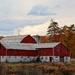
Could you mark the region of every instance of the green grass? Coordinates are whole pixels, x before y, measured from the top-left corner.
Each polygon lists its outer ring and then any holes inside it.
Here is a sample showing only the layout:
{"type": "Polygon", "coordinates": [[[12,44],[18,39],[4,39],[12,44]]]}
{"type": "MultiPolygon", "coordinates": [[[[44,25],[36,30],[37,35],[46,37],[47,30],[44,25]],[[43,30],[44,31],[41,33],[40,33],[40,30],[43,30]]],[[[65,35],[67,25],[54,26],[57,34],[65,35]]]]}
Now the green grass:
{"type": "Polygon", "coordinates": [[[71,62],[75,63],[75,59],[73,58],[72,57],[71,62]]]}

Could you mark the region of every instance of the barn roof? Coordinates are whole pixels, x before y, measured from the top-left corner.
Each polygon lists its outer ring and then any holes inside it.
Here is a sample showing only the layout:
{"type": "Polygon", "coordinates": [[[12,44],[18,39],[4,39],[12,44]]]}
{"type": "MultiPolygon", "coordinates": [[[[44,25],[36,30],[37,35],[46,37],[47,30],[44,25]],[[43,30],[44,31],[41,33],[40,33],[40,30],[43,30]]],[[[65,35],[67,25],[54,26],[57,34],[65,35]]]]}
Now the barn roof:
{"type": "Polygon", "coordinates": [[[0,41],[3,42],[15,42],[20,43],[23,39],[24,38],[28,36],[29,35],[21,35],[17,36],[7,36],[0,41]]]}
{"type": "Polygon", "coordinates": [[[17,43],[11,42],[13,43],[9,42],[2,42],[3,46],[7,49],[11,49],[24,50],[36,50],[36,48],[53,48],[59,44],[60,44],[60,42],[52,43],[43,43],[33,44],[27,43],[29,44],[21,43],[17,43]]]}
{"type": "Polygon", "coordinates": [[[61,43],[59,42],[55,42],[53,43],[43,43],[35,44],[35,47],[38,48],[53,48],[59,44],[61,43]]]}
{"type": "Polygon", "coordinates": [[[12,49],[25,50],[35,50],[35,48],[30,44],[20,43],[24,38],[28,36],[29,35],[20,35],[18,36],[7,36],[1,40],[0,41],[3,46],[7,49],[12,49]]]}
{"type": "Polygon", "coordinates": [[[33,45],[34,44],[30,44],[20,43],[16,43],[6,42],[2,42],[3,46],[7,49],[11,49],[24,50],[36,50],[33,45]]]}
{"type": "MultiPolygon", "coordinates": [[[[36,50],[36,48],[53,48],[59,44],[61,42],[48,43],[41,43],[33,44],[27,43],[29,44],[21,43],[20,43],[24,38],[28,36],[29,35],[22,35],[20,36],[8,36],[4,38],[0,41],[5,48],[8,49],[12,49],[25,50],[36,50]]],[[[38,38],[37,39],[38,41],[38,38]]]]}

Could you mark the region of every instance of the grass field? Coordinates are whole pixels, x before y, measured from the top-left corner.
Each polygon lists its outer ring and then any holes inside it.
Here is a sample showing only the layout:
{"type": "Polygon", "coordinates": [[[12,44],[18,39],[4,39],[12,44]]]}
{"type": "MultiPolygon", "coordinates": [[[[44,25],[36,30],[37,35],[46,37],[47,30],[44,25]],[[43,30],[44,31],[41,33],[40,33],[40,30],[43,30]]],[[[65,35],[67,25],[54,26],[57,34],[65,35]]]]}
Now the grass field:
{"type": "Polygon", "coordinates": [[[41,63],[1,63],[0,66],[0,75],[75,75],[75,61],[74,63],[75,60],[73,59],[72,58],[71,62],[64,63],[60,62],[56,63],[45,63],[47,62],[41,63]]]}
{"type": "Polygon", "coordinates": [[[45,63],[47,62],[41,63],[43,62],[39,63],[41,62],[35,63],[0,63],[0,75],[75,75],[75,59],[71,59],[71,62],[67,62],[65,63],[61,62],[53,63],[45,63]]]}
{"type": "Polygon", "coordinates": [[[71,62],[74,62],[75,64],[75,59],[73,58],[72,57],[71,62]]]}

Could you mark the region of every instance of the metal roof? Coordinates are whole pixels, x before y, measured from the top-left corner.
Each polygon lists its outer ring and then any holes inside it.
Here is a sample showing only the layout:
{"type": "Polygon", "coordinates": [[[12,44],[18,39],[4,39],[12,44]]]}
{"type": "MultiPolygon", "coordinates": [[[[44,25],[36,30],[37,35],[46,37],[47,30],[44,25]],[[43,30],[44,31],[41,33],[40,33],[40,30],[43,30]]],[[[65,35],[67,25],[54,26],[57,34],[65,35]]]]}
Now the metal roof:
{"type": "Polygon", "coordinates": [[[1,44],[7,49],[11,49],[24,50],[36,50],[33,45],[32,45],[28,43],[29,44],[21,43],[20,43],[24,38],[28,36],[29,35],[20,35],[18,36],[8,36],[4,38],[1,40],[0,41],[1,44]]]}
{"type": "Polygon", "coordinates": [[[16,43],[6,42],[2,42],[2,45],[7,49],[11,49],[24,50],[36,50],[34,46],[32,45],[34,44],[30,44],[20,43],[16,43]]]}
{"type": "Polygon", "coordinates": [[[36,50],[36,48],[53,48],[59,44],[60,44],[60,42],[56,43],[45,43],[33,44],[27,43],[29,44],[21,43],[16,43],[12,42],[14,43],[8,42],[2,42],[3,46],[7,49],[11,49],[24,50],[36,50]]]}
{"type": "Polygon", "coordinates": [[[21,35],[17,36],[7,36],[0,41],[3,42],[15,42],[20,43],[23,39],[24,38],[28,36],[29,35],[21,35]]]}
{"type": "Polygon", "coordinates": [[[20,36],[8,36],[2,39],[0,42],[6,49],[11,49],[24,50],[36,50],[36,48],[53,48],[59,44],[61,42],[48,43],[40,43],[34,44],[26,43],[28,44],[24,43],[20,43],[23,39],[24,38],[28,36],[29,35],[22,35],[20,36]]]}
{"type": "Polygon", "coordinates": [[[61,42],[56,42],[52,43],[43,43],[35,44],[35,47],[38,48],[53,48],[59,44],[61,42]]]}

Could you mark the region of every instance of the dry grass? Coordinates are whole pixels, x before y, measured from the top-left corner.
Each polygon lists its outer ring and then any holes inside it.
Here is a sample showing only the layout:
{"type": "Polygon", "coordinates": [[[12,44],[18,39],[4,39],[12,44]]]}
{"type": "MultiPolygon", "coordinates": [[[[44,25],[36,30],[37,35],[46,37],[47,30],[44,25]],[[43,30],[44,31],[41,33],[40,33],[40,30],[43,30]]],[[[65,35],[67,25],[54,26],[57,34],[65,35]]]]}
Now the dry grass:
{"type": "Polygon", "coordinates": [[[8,63],[6,64],[0,64],[0,75],[13,75],[11,74],[18,75],[75,75],[75,63],[73,62],[61,63],[63,62],[59,62],[57,63],[33,63],[23,64],[25,63],[13,64],[8,63]]]}

